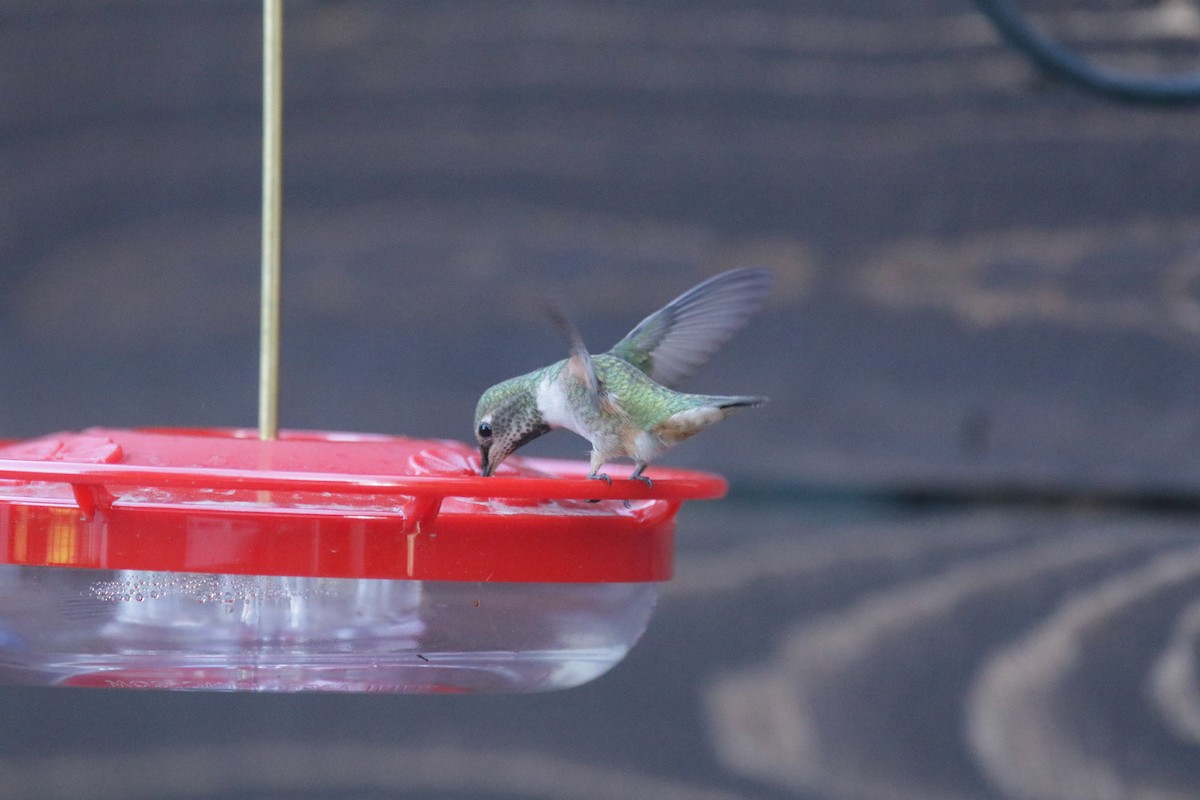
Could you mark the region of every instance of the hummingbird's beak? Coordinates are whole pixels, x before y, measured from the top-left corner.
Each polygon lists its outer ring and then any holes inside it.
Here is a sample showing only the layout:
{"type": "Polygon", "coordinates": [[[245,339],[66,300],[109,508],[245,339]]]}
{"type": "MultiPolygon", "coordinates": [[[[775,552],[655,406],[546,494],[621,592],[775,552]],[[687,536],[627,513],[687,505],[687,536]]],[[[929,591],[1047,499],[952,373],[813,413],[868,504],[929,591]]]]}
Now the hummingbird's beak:
{"type": "Polygon", "coordinates": [[[491,475],[493,471],[493,466],[489,461],[489,448],[485,446],[481,448],[481,473],[483,477],[487,477],[491,475]]]}

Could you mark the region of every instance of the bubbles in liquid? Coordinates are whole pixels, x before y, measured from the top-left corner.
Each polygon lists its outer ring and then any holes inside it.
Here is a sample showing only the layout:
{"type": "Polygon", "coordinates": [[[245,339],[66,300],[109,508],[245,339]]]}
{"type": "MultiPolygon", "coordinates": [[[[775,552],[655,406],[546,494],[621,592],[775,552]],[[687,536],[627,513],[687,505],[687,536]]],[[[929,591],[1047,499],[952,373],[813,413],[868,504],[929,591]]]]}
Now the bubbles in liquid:
{"type": "Polygon", "coordinates": [[[183,573],[175,574],[149,573],[145,575],[125,577],[117,580],[97,581],[91,584],[89,594],[93,599],[104,602],[140,602],[174,597],[189,600],[202,604],[212,602],[230,606],[239,602],[264,601],[287,601],[324,596],[327,592],[318,585],[310,585],[303,588],[288,585],[285,580],[265,581],[255,576],[242,576],[183,573]]]}

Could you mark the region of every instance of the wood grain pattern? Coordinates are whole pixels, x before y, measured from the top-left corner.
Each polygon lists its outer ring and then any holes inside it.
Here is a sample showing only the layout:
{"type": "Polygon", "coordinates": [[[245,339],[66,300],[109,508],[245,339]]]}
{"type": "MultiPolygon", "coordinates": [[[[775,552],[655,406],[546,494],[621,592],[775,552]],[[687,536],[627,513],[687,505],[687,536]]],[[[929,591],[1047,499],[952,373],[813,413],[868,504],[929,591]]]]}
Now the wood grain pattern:
{"type": "MultiPolygon", "coordinates": [[[[813,497],[812,486],[1158,491],[1194,498],[1200,481],[1200,112],[1116,106],[1043,81],[963,2],[468,0],[455,2],[315,1],[287,5],[282,425],[469,438],[472,408],[482,388],[565,355],[537,310],[543,298],[565,308],[597,351],[698,279],[735,266],[767,265],[779,278],[770,308],[684,389],[769,395],[772,401],[678,447],[668,463],[717,469],[734,477],[735,499],[684,514],[679,569],[643,642],[604,680],[567,694],[514,698],[260,697],[3,689],[0,796],[19,799],[630,798],[1089,800],[1198,797],[1197,556],[1192,517],[1083,507],[911,507],[863,496],[813,497]]],[[[6,0],[0,17],[0,439],[92,425],[251,425],[255,414],[259,26],[255,3],[6,0]]],[[[1104,62],[1153,71],[1200,64],[1193,5],[1030,0],[1038,21],[1104,62]]],[[[562,432],[530,450],[581,456],[586,444],[562,432]]]]}

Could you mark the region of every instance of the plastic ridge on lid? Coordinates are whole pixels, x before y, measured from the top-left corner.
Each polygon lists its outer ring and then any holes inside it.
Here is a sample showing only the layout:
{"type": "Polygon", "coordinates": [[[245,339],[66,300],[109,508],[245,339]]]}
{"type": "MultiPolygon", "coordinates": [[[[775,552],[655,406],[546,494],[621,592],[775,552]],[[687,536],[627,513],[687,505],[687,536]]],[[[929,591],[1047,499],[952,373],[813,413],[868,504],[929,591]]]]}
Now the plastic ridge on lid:
{"type": "Polygon", "coordinates": [[[615,478],[610,485],[587,477],[585,462],[513,457],[493,477],[480,477],[478,452],[461,442],[349,433],[283,431],[277,440],[261,441],[251,429],[95,429],[0,445],[0,564],[314,577],[526,582],[627,582],[667,580],[671,577],[674,519],[682,500],[722,497],[725,479],[704,472],[651,468],[652,488],[639,481],[615,478]]]}

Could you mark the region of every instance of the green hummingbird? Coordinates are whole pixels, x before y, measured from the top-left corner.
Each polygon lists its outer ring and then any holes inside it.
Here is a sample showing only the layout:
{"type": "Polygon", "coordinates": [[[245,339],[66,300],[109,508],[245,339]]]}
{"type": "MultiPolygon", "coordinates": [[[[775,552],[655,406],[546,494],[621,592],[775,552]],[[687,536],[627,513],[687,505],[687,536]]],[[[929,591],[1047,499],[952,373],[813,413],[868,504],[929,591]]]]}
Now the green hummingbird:
{"type": "Polygon", "coordinates": [[[619,457],[631,458],[636,464],[630,477],[653,485],[642,473],[649,463],[671,447],[741,408],[760,405],[767,399],[759,396],[720,396],[680,393],[672,388],[702,365],[745,324],[764,302],[772,281],[771,273],[763,269],[738,269],[719,274],[697,285],[642,321],[607,353],[590,356],[577,331],[559,313],[552,316],[571,342],[569,358],[492,386],[480,397],[475,414],[475,435],[481,451],[482,476],[489,476],[513,451],[553,429],[566,428],[589,440],[592,446],[589,477],[612,483],[608,475],[599,471],[606,462],[619,457]]]}

